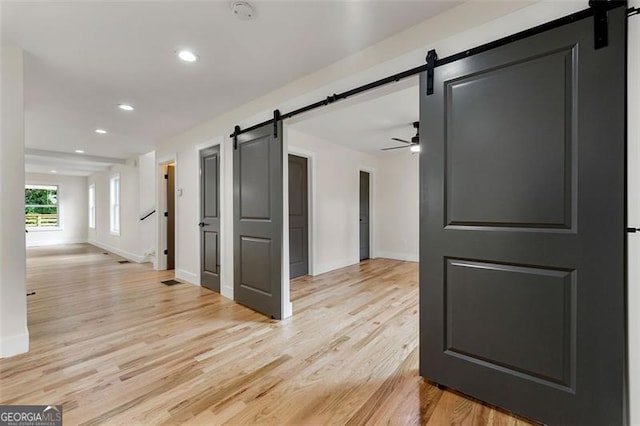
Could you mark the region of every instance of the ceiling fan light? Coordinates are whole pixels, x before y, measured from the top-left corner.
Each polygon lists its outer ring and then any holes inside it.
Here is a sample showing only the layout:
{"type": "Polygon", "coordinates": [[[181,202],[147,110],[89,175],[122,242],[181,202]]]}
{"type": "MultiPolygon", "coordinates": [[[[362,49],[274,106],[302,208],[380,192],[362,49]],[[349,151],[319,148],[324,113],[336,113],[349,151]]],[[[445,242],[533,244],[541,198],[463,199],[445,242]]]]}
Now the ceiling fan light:
{"type": "Polygon", "coordinates": [[[182,50],[178,52],[178,57],[182,60],[186,62],[193,62],[197,61],[198,58],[196,54],[189,50],[182,50]]]}
{"type": "Polygon", "coordinates": [[[417,145],[417,144],[410,147],[410,151],[413,153],[418,153],[422,150],[421,149],[420,145],[417,145]]]}

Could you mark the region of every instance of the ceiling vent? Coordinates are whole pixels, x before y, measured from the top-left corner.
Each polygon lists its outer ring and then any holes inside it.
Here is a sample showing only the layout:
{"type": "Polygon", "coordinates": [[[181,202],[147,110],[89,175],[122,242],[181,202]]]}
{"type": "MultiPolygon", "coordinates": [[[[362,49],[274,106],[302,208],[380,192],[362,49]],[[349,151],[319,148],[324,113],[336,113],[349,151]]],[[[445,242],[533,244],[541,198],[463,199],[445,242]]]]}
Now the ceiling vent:
{"type": "Polygon", "coordinates": [[[249,20],[254,19],[255,13],[253,7],[248,3],[244,1],[235,1],[231,3],[231,10],[234,16],[241,20],[249,20]]]}

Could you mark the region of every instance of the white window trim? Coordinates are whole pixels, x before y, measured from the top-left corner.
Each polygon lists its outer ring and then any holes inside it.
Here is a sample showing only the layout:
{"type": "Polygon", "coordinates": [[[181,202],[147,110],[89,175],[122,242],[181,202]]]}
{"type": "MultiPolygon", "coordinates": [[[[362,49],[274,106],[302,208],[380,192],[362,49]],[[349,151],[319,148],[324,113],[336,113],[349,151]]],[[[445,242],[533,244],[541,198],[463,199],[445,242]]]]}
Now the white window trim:
{"type": "Polygon", "coordinates": [[[88,211],[89,209],[88,228],[96,230],[97,217],[96,212],[96,186],[94,182],[89,185],[88,196],[88,211]],[[91,200],[91,194],[93,191],[93,206],[91,200]]]}
{"type": "Polygon", "coordinates": [[[58,205],[57,203],[58,213],[57,211],[58,219],[58,226],[54,227],[24,227],[29,233],[36,232],[43,232],[62,231],[64,230],[63,223],[63,185],[59,182],[28,181],[25,181],[24,190],[29,185],[56,186],[57,186],[57,197],[58,205]]]}
{"type": "Polygon", "coordinates": [[[110,176],[109,183],[109,211],[110,219],[109,223],[110,227],[110,234],[114,236],[121,236],[121,187],[122,189],[121,181],[121,177],[119,173],[110,176]],[[114,228],[114,218],[115,216],[113,211],[114,207],[113,196],[113,182],[117,179],[118,185],[117,198],[117,204],[118,208],[117,213],[117,229],[114,228]]]}

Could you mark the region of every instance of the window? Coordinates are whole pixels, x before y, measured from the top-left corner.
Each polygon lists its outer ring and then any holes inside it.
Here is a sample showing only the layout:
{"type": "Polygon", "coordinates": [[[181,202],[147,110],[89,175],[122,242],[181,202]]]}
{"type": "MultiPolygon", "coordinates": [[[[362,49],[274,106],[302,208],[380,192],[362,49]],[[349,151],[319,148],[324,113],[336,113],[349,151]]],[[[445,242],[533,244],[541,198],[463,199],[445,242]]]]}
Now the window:
{"type": "Polygon", "coordinates": [[[95,229],[96,225],[95,196],[95,184],[91,184],[89,187],[89,192],[88,196],[89,204],[88,209],[89,207],[89,216],[88,220],[89,228],[95,229]]]}
{"type": "Polygon", "coordinates": [[[54,228],[59,227],[58,185],[25,185],[25,226],[31,228],[54,228]]]}
{"type": "Polygon", "coordinates": [[[121,176],[117,175],[110,178],[110,230],[112,234],[116,235],[120,235],[120,177],[121,176]]]}

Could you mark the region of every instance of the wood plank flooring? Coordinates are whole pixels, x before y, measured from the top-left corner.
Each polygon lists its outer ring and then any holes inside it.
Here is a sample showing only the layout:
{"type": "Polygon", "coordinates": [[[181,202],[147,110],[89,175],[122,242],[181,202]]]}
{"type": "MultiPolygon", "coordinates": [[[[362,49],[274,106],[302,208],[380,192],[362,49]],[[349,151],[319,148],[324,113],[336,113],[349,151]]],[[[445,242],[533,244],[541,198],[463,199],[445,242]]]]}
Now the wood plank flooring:
{"type": "Polygon", "coordinates": [[[451,392],[439,390],[418,377],[418,323],[417,264],[383,259],[372,260],[316,277],[302,277],[292,282],[293,318],[275,322],[205,289],[188,284],[165,286],[159,282],[173,277],[172,272],[154,272],[149,265],[118,264],[119,257],[88,245],[72,245],[28,250],[28,290],[37,292],[28,298],[28,320],[31,339],[30,353],[0,361],[0,404],[63,404],[65,425],[212,424],[336,424],[523,425],[529,423],[451,392]]]}

